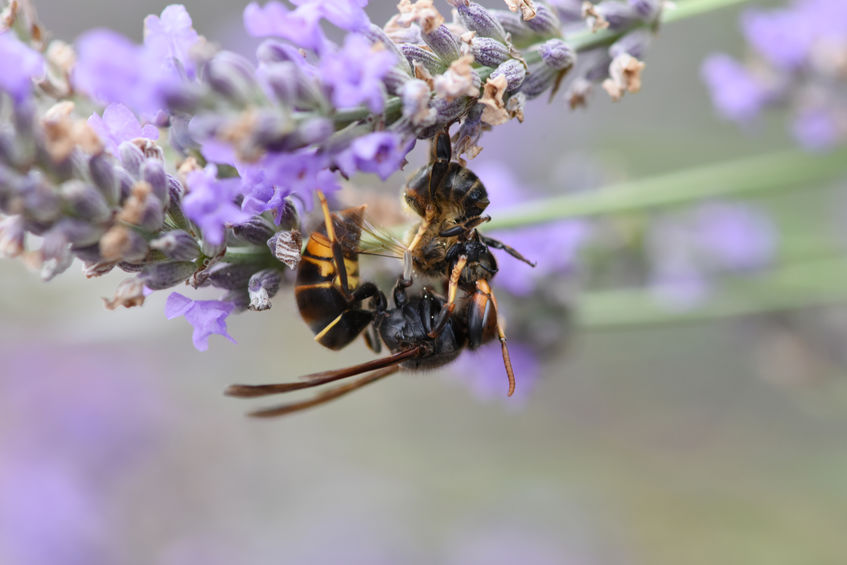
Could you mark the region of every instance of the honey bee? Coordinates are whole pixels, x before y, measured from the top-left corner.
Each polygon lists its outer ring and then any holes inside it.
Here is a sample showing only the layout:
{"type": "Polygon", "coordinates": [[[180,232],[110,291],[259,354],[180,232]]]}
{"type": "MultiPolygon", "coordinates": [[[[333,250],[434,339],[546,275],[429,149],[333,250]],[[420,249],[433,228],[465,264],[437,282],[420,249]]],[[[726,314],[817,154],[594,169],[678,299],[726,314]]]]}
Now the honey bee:
{"type": "Polygon", "coordinates": [[[259,385],[231,385],[225,394],[244,398],[270,395],[315,387],[357,375],[365,375],[349,383],[325,390],[310,399],[254,411],[250,415],[260,417],[279,416],[322,404],[404,369],[417,370],[437,368],[454,360],[464,348],[474,349],[502,334],[497,315],[494,297],[485,281],[481,281],[471,300],[462,301],[458,313],[451,307],[451,316],[443,316],[449,302],[427,286],[411,295],[406,291],[412,283],[401,275],[393,290],[393,307],[389,305],[384,293],[369,281],[359,285],[358,248],[363,222],[364,207],[352,208],[331,215],[324,195],[319,194],[325,221],[324,228],[312,233],[303,253],[295,284],[295,294],[301,315],[315,334],[316,341],[331,349],[342,349],[369,327],[370,333],[364,333],[369,346],[378,353],[384,344],[392,354],[385,357],[349,367],[306,375],[300,382],[259,385]]]}

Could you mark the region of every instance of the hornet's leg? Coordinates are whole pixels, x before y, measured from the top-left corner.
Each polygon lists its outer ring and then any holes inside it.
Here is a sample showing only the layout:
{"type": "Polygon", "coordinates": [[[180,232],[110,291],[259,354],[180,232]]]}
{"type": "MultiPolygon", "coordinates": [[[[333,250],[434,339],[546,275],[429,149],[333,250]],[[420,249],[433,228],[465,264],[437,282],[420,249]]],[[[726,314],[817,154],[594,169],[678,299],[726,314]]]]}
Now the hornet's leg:
{"type": "Polygon", "coordinates": [[[503,327],[503,322],[500,316],[495,296],[487,281],[481,279],[476,282],[477,291],[474,296],[474,308],[469,315],[469,328],[471,345],[481,343],[483,333],[487,325],[487,318],[492,314],[496,316],[496,327],[499,340],[501,344],[501,348],[504,365],[509,383],[508,396],[513,395],[515,388],[515,378],[506,342],[506,338],[503,327]],[[494,308],[492,313],[489,308],[489,303],[494,308]]]}

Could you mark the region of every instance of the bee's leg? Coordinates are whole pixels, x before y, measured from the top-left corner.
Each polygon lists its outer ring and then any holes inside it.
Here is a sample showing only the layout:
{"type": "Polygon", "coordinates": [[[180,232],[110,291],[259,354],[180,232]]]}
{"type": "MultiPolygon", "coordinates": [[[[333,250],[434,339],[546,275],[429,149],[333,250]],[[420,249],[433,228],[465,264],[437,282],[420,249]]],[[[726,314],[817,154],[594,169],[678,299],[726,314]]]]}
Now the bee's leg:
{"type": "Polygon", "coordinates": [[[515,258],[535,268],[536,263],[527,259],[519,252],[513,248],[495,239],[483,235],[481,237],[483,242],[490,247],[503,250],[515,258]]]}
{"type": "Polygon", "coordinates": [[[333,219],[329,209],[328,203],[326,198],[322,191],[318,190],[317,195],[320,201],[321,207],[323,212],[327,236],[330,241],[331,248],[336,271],[340,280],[341,291],[348,300],[352,299],[349,287],[348,276],[341,245],[336,236],[335,232],[333,219]]]}
{"type": "Polygon", "coordinates": [[[473,297],[471,306],[468,311],[469,348],[474,349],[480,346],[490,328],[492,315],[496,316],[496,330],[500,342],[504,365],[509,383],[508,396],[513,395],[515,388],[515,378],[506,342],[502,319],[500,318],[495,296],[486,280],[481,279],[476,281],[476,291],[473,297]]]}
{"type": "Polygon", "coordinates": [[[462,270],[463,270],[467,263],[467,255],[460,255],[453,267],[450,276],[448,286],[447,301],[442,308],[432,329],[426,334],[430,339],[434,339],[441,333],[452,314],[455,308],[455,301],[462,270]]]}

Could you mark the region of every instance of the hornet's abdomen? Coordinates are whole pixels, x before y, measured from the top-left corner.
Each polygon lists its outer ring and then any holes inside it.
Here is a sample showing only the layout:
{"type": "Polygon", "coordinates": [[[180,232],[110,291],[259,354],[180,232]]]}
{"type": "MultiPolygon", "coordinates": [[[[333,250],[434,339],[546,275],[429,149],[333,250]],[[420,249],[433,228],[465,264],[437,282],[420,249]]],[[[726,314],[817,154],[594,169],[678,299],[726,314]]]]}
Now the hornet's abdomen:
{"type": "MultiPolygon", "coordinates": [[[[334,261],[331,243],[324,228],[311,234],[298,267],[295,285],[295,296],[301,316],[314,333],[316,341],[333,350],[341,349],[353,341],[373,319],[372,312],[361,309],[361,304],[345,295],[334,261]]],[[[358,259],[356,251],[361,233],[361,223],[364,210],[363,206],[341,211],[333,215],[333,223],[336,236],[342,244],[343,259],[347,275],[348,290],[351,294],[358,286],[358,259]]]]}

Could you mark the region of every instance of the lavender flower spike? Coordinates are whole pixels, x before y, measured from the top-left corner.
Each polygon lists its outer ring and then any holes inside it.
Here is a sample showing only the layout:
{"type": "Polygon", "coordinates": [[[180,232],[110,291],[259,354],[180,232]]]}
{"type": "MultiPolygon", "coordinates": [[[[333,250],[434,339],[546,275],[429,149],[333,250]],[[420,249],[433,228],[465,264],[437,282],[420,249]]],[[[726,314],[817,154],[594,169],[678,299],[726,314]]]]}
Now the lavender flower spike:
{"type": "Polygon", "coordinates": [[[237,343],[227,332],[225,320],[235,307],[233,303],[213,300],[197,301],[192,300],[174,291],[167,299],[165,309],[166,318],[171,319],[181,316],[185,316],[186,320],[194,327],[193,342],[196,349],[205,352],[208,348],[208,338],[215,333],[223,336],[232,342],[237,343]]]}

